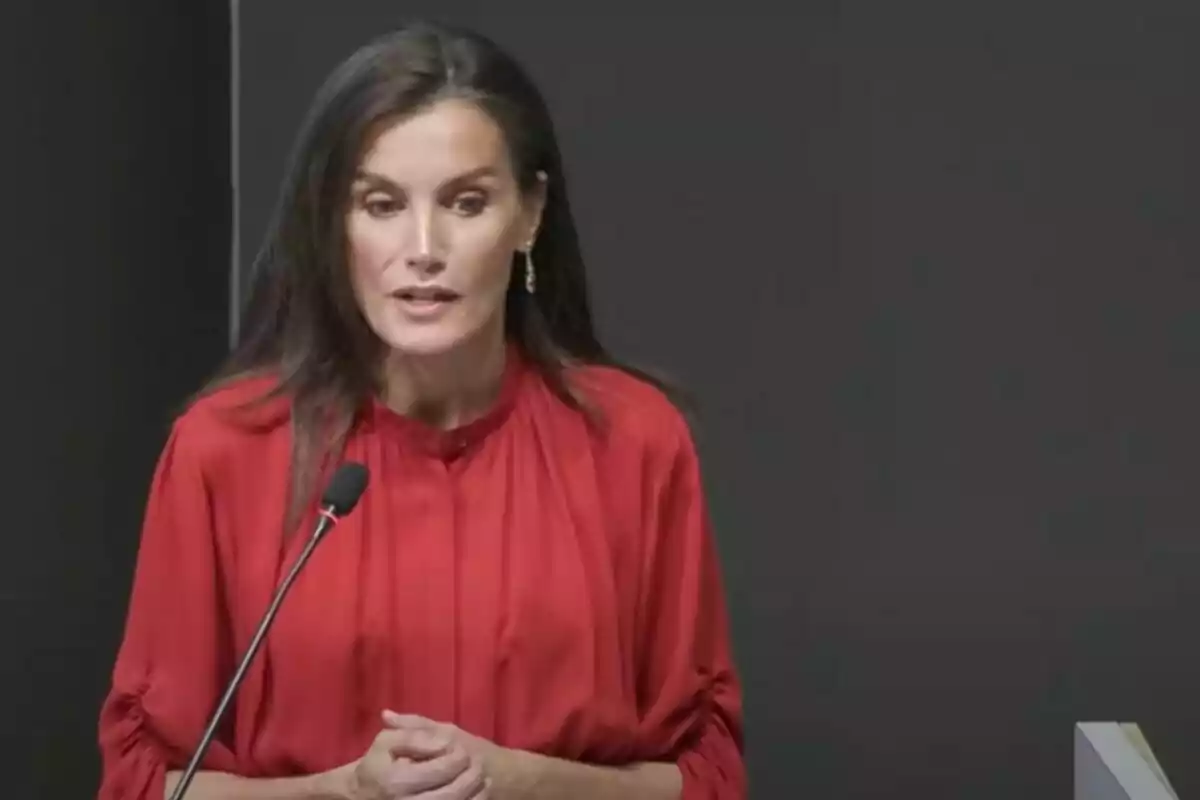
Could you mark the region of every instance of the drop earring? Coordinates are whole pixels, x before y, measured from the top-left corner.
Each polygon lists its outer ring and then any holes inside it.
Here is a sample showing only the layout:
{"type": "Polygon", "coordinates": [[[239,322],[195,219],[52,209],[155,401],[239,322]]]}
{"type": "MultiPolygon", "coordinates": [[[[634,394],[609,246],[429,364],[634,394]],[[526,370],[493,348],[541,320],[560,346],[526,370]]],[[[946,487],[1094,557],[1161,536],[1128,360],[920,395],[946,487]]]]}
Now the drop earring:
{"type": "Polygon", "coordinates": [[[535,268],[531,254],[532,248],[532,243],[524,252],[525,284],[525,288],[528,294],[533,295],[536,290],[536,277],[535,268]]]}

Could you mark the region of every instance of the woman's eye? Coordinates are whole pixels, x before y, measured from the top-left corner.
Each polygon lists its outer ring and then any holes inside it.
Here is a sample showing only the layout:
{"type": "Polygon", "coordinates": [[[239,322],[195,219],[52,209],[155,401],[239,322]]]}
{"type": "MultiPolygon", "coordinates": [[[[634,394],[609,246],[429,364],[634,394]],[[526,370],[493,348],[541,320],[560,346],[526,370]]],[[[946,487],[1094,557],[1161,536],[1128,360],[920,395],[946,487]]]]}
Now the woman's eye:
{"type": "Polygon", "coordinates": [[[463,195],[456,199],[454,206],[457,211],[468,216],[473,216],[479,214],[486,208],[487,202],[487,198],[481,194],[471,194],[467,195],[463,195]]]}
{"type": "Polygon", "coordinates": [[[400,207],[398,203],[392,198],[380,197],[374,197],[365,199],[362,206],[371,216],[378,217],[390,216],[398,211],[400,207]]]}

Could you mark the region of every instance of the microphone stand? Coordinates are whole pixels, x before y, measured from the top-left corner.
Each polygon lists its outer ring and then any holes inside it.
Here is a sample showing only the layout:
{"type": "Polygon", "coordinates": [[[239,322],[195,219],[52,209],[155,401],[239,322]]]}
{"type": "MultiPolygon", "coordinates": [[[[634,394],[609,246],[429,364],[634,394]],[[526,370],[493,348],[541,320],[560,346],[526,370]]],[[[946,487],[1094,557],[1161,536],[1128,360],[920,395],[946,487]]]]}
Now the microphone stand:
{"type": "Polygon", "coordinates": [[[316,546],[324,536],[338,521],[332,506],[327,506],[320,511],[320,519],[315,530],[294,564],[277,589],[233,676],[210,718],[207,726],[193,755],[170,796],[170,800],[181,800],[192,781],[238,688],[244,679],[250,664],[260,648],[285,596],[301,570],[311,556],[316,546]]]}

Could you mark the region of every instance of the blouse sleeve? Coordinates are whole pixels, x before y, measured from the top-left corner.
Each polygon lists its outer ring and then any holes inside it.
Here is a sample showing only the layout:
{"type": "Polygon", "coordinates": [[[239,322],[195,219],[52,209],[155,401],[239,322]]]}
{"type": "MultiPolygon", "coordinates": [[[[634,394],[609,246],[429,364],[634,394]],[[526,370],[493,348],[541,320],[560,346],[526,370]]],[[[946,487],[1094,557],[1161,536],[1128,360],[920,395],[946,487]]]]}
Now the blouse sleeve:
{"type": "MultiPolygon", "coordinates": [[[[113,671],[111,689],[101,708],[98,733],[103,774],[97,800],[162,800],[165,790],[164,773],[185,765],[206,724],[221,687],[221,677],[228,671],[226,629],[221,611],[220,572],[213,530],[213,514],[198,451],[203,437],[184,435],[181,422],[177,422],[159,459],[147,503],[124,634],[113,671]]],[[[234,757],[218,733],[202,768],[231,771],[234,757]]]]}
{"type": "Polygon", "coordinates": [[[664,733],[668,751],[674,753],[683,779],[682,800],[708,799],[737,800],[746,796],[741,691],[732,656],[725,596],[703,490],[698,459],[690,436],[681,418],[676,441],[651,490],[651,510],[642,581],[639,689],[644,720],[650,730],[664,733]]]}

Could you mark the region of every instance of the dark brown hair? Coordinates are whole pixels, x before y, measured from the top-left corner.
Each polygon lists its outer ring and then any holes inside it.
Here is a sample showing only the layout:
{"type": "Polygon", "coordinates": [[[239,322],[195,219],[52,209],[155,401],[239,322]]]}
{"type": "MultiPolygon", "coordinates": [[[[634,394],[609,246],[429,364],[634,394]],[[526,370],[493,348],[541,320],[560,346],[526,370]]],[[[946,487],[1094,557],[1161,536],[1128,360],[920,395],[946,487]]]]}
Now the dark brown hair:
{"type": "Polygon", "coordinates": [[[491,40],[470,30],[418,22],[367,44],[334,70],[315,96],[292,151],[276,210],[252,269],[252,286],[243,312],[240,341],[201,396],[247,376],[271,375],[275,386],[262,400],[289,398],[294,432],[288,531],[298,523],[327,459],[337,456],[363,401],[379,391],[377,369],[383,345],[365,323],[353,295],[347,261],[345,214],[353,177],[373,133],[380,127],[452,96],[478,103],[502,128],[521,190],[533,191],[541,171],[547,176],[545,208],[532,256],[539,269],[536,294],[525,292],[516,268],[506,296],[506,335],[561,398],[575,409],[583,406],[567,384],[564,371],[571,363],[612,364],[663,387],[643,372],[616,364],[594,333],[579,239],[569,204],[562,160],[549,112],[538,89],[520,65],[491,40]]]}

